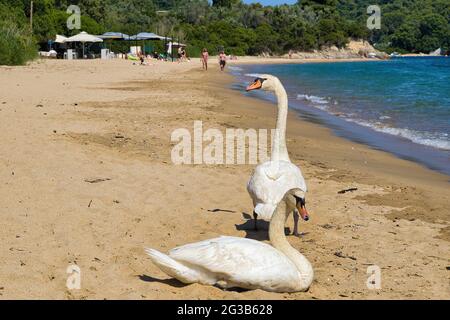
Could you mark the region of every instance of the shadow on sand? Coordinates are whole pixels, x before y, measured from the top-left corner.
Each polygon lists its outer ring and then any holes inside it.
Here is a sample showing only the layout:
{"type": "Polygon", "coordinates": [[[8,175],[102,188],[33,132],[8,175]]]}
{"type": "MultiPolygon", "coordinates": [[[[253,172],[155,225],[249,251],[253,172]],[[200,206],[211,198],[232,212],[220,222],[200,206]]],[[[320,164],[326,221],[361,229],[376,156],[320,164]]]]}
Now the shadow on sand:
{"type": "Polygon", "coordinates": [[[173,287],[181,288],[186,286],[187,285],[173,278],[171,279],[162,279],[154,278],[150,276],[146,275],[138,275],[139,279],[146,282],[157,282],[172,286],[173,287]]]}
{"type": "MultiPolygon", "coordinates": [[[[151,282],[156,282],[165,284],[173,287],[180,288],[185,287],[191,285],[189,284],[185,284],[181,282],[174,278],[170,279],[162,279],[154,278],[150,276],[146,275],[138,275],[139,279],[143,281],[153,283],[151,282]]],[[[217,285],[213,286],[224,291],[230,291],[240,293],[248,291],[250,291],[249,289],[245,289],[237,287],[230,288],[226,289],[224,289],[217,285]]]]}
{"type": "MultiPolygon", "coordinates": [[[[252,218],[248,213],[242,212],[242,217],[248,221],[241,224],[236,224],[235,226],[237,231],[245,231],[246,233],[245,238],[253,239],[255,240],[262,241],[269,240],[268,229],[269,231],[269,221],[259,220],[257,222],[258,231],[254,229],[254,222],[252,218]]],[[[288,235],[292,232],[289,227],[285,227],[285,234],[288,235]]]]}

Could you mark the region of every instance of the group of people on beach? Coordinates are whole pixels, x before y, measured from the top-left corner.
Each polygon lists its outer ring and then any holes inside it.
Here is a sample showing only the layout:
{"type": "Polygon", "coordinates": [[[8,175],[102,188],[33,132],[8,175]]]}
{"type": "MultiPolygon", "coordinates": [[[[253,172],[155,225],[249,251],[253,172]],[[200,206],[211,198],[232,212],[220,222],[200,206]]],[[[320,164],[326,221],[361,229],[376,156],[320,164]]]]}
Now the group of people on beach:
{"type": "MultiPolygon", "coordinates": [[[[208,66],[209,54],[207,49],[203,48],[200,58],[202,62],[203,69],[207,71],[208,70],[208,66]]],[[[224,50],[220,51],[218,56],[219,64],[221,71],[224,71],[227,61],[227,57],[224,51],[222,51],[224,50]]],[[[178,62],[188,61],[189,59],[187,55],[186,51],[184,47],[179,47],[178,52],[178,62]]],[[[146,58],[148,58],[144,53],[140,52],[138,52],[137,57],[140,62],[141,65],[147,65],[146,58]]],[[[156,52],[152,57],[156,59],[161,59],[160,54],[159,56],[156,52]]]]}
{"type": "MultiPolygon", "coordinates": [[[[209,54],[207,49],[205,48],[204,48],[201,53],[201,57],[200,58],[202,62],[203,69],[207,71],[208,69],[208,64],[209,54]]],[[[219,64],[221,71],[224,71],[226,65],[227,57],[224,51],[220,51],[218,58],[219,60],[219,64]]]]}

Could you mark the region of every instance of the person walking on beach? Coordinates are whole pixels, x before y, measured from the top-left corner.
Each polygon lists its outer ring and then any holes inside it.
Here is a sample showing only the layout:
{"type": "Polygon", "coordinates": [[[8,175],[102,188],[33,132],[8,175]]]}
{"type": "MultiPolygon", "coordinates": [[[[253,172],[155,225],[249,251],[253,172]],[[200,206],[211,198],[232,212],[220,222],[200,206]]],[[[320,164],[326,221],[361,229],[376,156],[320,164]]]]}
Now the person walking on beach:
{"type": "Polygon", "coordinates": [[[186,49],[184,46],[182,49],[182,53],[183,61],[187,62],[189,59],[187,55],[186,49]]]}
{"type": "Polygon", "coordinates": [[[145,55],[140,51],[139,50],[138,57],[140,61],[140,65],[144,65],[145,63],[145,55]]]}
{"type": "Polygon", "coordinates": [[[178,63],[181,63],[183,60],[183,50],[181,46],[179,46],[178,49],[177,53],[178,59],[178,63]]]}
{"type": "Polygon", "coordinates": [[[186,47],[180,46],[178,50],[178,54],[179,58],[178,62],[180,63],[183,62],[187,62],[188,58],[187,59],[187,54],[185,48],[186,47]]]}
{"type": "Polygon", "coordinates": [[[226,59],[227,59],[225,54],[224,51],[221,51],[219,55],[219,62],[221,70],[222,71],[224,71],[225,65],[226,67],[226,59]]]}
{"type": "Polygon", "coordinates": [[[202,50],[201,57],[203,68],[204,69],[207,71],[208,69],[208,62],[209,54],[206,48],[205,48],[202,50]]]}

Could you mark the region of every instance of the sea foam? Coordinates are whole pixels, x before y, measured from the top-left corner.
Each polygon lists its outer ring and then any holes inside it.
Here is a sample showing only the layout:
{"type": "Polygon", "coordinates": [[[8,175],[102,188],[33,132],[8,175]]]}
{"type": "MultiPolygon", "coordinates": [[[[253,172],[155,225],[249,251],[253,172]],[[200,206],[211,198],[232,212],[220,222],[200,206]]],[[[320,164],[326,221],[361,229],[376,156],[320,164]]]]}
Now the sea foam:
{"type": "Polygon", "coordinates": [[[405,128],[399,128],[391,127],[384,125],[379,122],[371,122],[357,119],[345,118],[346,121],[352,122],[365,127],[368,127],[376,131],[395,136],[401,137],[411,141],[415,143],[440,149],[445,150],[450,150],[450,140],[447,139],[448,135],[441,133],[421,132],[405,128]]]}
{"type": "Polygon", "coordinates": [[[297,100],[303,100],[318,104],[328,104],[329,102],[326,98],[312,95],[302,94],[298,94],[297,96],[297,100]]]}

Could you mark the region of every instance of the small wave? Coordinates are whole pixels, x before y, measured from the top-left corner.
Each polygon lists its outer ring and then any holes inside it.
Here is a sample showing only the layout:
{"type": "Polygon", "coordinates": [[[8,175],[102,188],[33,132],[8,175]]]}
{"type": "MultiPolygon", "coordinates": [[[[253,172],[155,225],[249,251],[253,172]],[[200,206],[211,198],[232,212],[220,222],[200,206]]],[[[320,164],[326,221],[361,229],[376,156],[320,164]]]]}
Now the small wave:
{"type": "Polygon", "coordinates": [[[249,73],[251,74],[245,74],[245,76],[250,77],[257,78],[261,77],[261,74],[253,73],[249,73]]]}
{"type": "Polygon", "coordinates": [[[304,100],[317,104],[328,104],[329,102],[326,98],[322,97],[314,96],[315,95],[298,94],[297,96],[297,100],[304,100]]]}
{"type": "Polygon", "coordinates": [[[317,105],[313,105],[313,107],[314,107],[321,110],[325,111],[329,111],[329,109],[327,105],[323,104],[319,104],[317,105]]]}
{"type": "Polygon", "coordinates": [[[228,68],[233,71],[242,71],[244,70],[240,67],[234,66],[229,66],[228,68]]]}
{"type": "Polygon", "coordinates": [[[420,132],[410,129],[390,127],[384,126],[379,122],[373,123],[366,121],[347,118],[344,120],[356,123],[362,126],[368,127],[376,131],[400,137],[404,138],[418,144],[429,146],[440,149],[446,150],[450,150],[450,141],[444,138],[447,136],[444,132],[443,134],[438,133],[420,132]]]}

